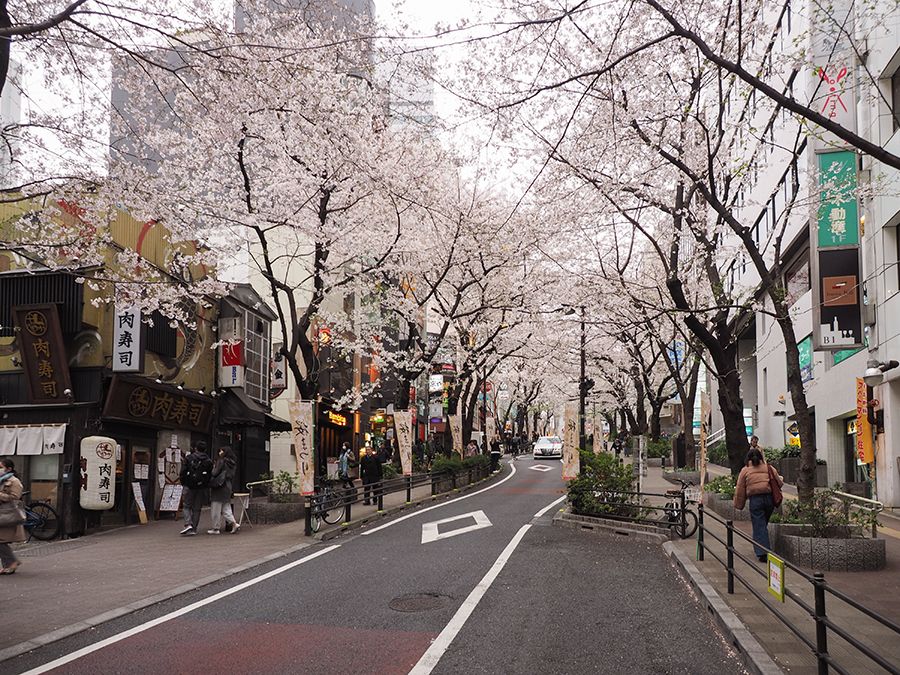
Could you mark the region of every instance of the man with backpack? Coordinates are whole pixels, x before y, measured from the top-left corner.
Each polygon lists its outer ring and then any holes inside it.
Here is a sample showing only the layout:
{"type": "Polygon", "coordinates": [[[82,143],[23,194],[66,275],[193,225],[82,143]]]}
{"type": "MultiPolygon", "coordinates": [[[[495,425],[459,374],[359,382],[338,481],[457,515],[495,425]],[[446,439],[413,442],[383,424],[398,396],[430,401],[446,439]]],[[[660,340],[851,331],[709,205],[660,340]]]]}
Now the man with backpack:
{"type": "Polygon", "coordinates": [[[183,487],[183,498],[185,527],[179,534],[186,536],[193,536],[197,534],[205,493],[211,477],[213,463],[206,451],[207,447],[205,442],[199,440],[185,459],[180,474],[180,480],[183,487]]]}

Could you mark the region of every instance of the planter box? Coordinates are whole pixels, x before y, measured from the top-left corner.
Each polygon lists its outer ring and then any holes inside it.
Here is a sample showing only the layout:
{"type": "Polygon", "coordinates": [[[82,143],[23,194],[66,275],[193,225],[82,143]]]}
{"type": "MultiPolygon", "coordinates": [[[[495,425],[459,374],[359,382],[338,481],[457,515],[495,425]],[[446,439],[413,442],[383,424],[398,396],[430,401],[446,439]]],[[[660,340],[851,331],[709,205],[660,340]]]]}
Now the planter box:
{"type": "Polygon", "coordinates": [[[674,471],[672,472],[663,472],[662,477],[669,482],[681,486],[678,482],[679,479],[693,484],[699,487],[700,481],[700,471],[674,471]]]}
{"type": "Polygon", "coordinates": [[[298,501],[280,503],[278,502],[251,502],[248,509],[248,513],[251,523],[256,524],[278,524],[296,521],[304,518],[304,503],[300,501],[298,495],[298,501]]]}
{"type": "Polygon", "coordinates": [[[727,520],[740,521],[750,521],[749,508],[745,506],[743,510],[736,510],[733,505],[733,500],[720,494],[716,493],[704,492],[704,506],[718,515],[727,520]]]}
{"type": "Polygon", "coordinates": [[[645,461],[648,467],[661,467],[663,464],[663,458],[649,458],[645,461]]]}
{"type": "Polygon", "coordinates": [[[886,563],[886,554],[885,541],[880,539],[861,538],[862,529],[858,527],[840,527],[832,528],[826,533],[828,537],[811,537],[809,526],[794,524],[770,523],[768,527],[772,549],[792,563],[820,571],[873,571],[883,569],[886,563]]]}
{"type": "MultiPolygon", "coordinates": [[[[789,457],[771,461],[770,463],[784,479],[784,482],[795,486],[799,478],[800,468],[800,458],[789,457]]],[[[817,487],[828,487],[827,472],[827,465],[817,463],[814,476],[814,485],[817,487]]]]}

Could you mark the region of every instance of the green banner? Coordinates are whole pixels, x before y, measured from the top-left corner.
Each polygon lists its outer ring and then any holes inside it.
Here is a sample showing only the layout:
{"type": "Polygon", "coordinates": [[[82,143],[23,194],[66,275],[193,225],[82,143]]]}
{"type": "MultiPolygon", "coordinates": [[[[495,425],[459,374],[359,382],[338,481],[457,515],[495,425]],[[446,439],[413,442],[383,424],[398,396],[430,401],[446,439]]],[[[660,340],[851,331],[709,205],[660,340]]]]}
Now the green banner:
{"type": "Polygon", "coordinates": [[[818,154],[819,182],[821,188],[820,205],[818,210],[817,239],[819,248],[846,246],[854,246],[859,244],[859,218],[856,191],[858,186],[857,171],[857,154],[851,151],[839,151],[818,154]]]}
{"type": "Polygon", "coordinates": [[[858,348],[834,351],[833,353],[834,365],[836,365],[849,358],[863,349],[863,346],[858,348]]]}
{"type": "Polygon", "coordinates": [[[813,352],[812,335],[805,338],[798,343],[799,359],[799,363],[801,374],[801,379],[804,383],[813,379],[813,352]]]}

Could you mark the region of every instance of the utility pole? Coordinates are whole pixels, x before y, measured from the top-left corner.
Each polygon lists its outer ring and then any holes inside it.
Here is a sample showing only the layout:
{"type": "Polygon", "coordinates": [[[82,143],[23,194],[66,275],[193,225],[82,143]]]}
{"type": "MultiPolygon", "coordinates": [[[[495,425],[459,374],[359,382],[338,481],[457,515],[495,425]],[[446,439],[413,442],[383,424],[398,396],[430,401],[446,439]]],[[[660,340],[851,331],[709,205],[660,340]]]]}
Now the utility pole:
{"type": "Polygon", "coordinates": [[[482,375],[482,381],[481,385],[482,391],[482,445],[484,451],[488,450],[487,445],[487,385],[486,376],[487,378],[486,366],[483,366],[482,375]]]}
{"type": "Polygon", "coordinates": [[[586,376],[586,336],[585,309],[583,305],[580,308],[580,368],[579,391],[579,448],[584,449],[586,442],[585,426],[586,408],[586,396],[588,387],[586,376]]]}

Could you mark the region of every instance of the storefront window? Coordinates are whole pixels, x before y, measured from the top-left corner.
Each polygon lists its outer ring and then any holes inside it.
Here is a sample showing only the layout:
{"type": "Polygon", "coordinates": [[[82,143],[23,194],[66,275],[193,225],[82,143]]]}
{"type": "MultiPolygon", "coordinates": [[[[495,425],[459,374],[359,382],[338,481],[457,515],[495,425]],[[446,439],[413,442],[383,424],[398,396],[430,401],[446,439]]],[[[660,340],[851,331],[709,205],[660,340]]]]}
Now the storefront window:
{"type": "Polygon", "coordinates": [[[264,405],[268,404],[269,396],[270,361],[270,323],[253,313],[246,310],[244,320],[245,325],[246,347],[245,372],[245,391],[248,396],[264,405]]]}
{"type": "Polygon", "coordinates": [[[36,455],[29,458],[27,470],[30,482],[31,499],[39,501],[47,500],[53,507],[58,507],[57,492],[60,462],[63,455],[36,455]]]}

